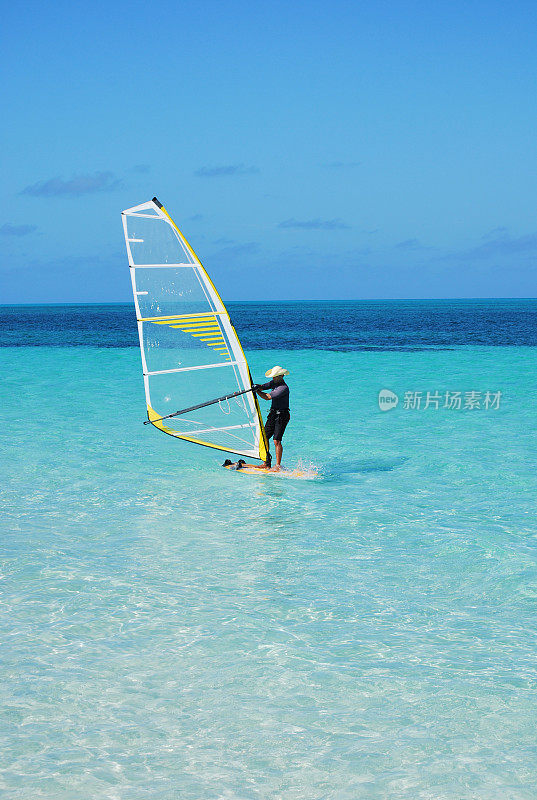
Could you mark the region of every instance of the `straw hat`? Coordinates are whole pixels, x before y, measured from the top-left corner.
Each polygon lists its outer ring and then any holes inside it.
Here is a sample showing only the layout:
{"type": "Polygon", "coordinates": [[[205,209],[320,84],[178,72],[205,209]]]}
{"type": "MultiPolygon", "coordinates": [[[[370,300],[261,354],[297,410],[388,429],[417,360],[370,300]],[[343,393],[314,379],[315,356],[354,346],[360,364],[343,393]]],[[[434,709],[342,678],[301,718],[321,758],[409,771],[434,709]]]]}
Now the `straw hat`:
{"type": "Polygon", "coordinates": [[[289,371],[277,365],[265,373],[266,378],[272,378],[287,375],[289,375],[289,371]]]}

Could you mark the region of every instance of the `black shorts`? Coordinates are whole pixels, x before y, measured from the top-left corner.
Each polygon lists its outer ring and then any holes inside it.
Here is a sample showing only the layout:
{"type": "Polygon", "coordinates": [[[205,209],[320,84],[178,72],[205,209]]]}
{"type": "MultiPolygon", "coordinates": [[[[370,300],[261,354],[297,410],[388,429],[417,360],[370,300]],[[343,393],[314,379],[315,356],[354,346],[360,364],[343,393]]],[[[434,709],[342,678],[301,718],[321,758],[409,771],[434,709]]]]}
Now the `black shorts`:
{"type": "Polygon", "coordinates": [[[265,432],[267,439],[273,438],[279,442],[282,438],[286,427],[290,419],[290,413],[288,409],[279,411],[271,410],[268,415],[265,427],[265,432]]]}

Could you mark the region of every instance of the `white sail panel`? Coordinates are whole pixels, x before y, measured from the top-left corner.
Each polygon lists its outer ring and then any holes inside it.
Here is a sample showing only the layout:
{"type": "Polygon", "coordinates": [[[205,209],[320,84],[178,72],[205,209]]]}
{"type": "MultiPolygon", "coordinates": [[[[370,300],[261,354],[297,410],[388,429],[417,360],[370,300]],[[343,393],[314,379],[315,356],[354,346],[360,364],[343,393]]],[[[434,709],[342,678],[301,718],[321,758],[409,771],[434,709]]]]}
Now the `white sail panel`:
{"type": "Polygon", "coordinates": [[[129,215],[128,221],[129,244],[132,257],[132,263],[137,266],[156,264],[168,264],[193,263],[193,258],[184,246],[167,220],[157,216],[153,217],[129,215]]]}
{"type": "Polygon", "coordinates": [[[139,307],[142,318],[161,317],[214,312],[215,306],[200,280],[199,272],[195,265],[183,266],[185,267],[145,268],[136,268],[136,279],[139,307]]]}
{"type": "Polygon", "coordinates": [[[176,411],[202,403],[215,397],[251,388],[251,380],[247,363],[226,309],[213,284],[189,244],[159,202],[150,201],[122,212],[122,216],[138,322],[148,417],[155,427],[172,436],[249,457],[266,459],[267,446],[257,400],[252,392],[185,414],[161,420],[176,411]]]}
{"type": "MultiPolygon", "coordinates": [[[[222,449],[240,453],[249,457],[259,457],[258,424],[255,416],[252,412],[248,399],[249,395],[241,396],[163,421],[168,433],[189,437],[222,449]]],[[[180,408],[190,407],[206,400],[229,393],[241,384],[235,365],[226,365],[222,367],[217,367],[183,373],[178,372],[151,376],[151,397],[154,409],[159,411],[159,417],[176,411],[174,400],[181,398],[180,408]]]]}
{"type": "Polygon", "coordinates": [[[148,372],[200,366],[218,363],[228,363],[234,360],[233,351],[226,333],[215,314],[201,317],[175,317],[142,322],[142,334],[148,372]]]}

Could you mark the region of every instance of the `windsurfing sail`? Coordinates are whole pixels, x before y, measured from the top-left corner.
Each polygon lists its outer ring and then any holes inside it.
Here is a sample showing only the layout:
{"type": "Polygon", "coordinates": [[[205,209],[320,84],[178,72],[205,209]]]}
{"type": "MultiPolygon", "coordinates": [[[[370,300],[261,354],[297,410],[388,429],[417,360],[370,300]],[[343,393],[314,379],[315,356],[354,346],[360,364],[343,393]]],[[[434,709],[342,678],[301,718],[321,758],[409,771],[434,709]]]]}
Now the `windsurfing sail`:
{"type": "Polygon", "coordinates": [[[268,448],[257,398],[251,390],[252,382],[246,358],[226,308],[209,276],[191,247],[164,207],[154,199],[123,211],[122,218],[138,326],[148,419],[158,429],[177,438],[251,458],[266,459],[268,448]],[[245,392],[236,397],[163,420],[177,410],[199,405],[208,400],[236,392],[245,392]]]}

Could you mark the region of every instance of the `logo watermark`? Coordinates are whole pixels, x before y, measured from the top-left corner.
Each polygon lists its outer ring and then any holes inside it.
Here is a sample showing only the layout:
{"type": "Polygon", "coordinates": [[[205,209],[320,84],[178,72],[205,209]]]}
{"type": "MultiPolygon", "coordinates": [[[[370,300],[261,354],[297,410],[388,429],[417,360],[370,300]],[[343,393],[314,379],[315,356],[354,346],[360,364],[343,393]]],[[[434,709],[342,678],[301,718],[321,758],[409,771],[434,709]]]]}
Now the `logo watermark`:
{"type": "Polygon", "coordinates": [[[399,399],[397,395],[391,391],[387,389],[383,389],[379,392],[378,399],[378,404],[381,411],[388,411],[394,408],[398,405],[399,399]]]}
{"type": "MultiPolygon", "coordinates": [[[[441,409],[454,411],[459,410],[498,410],[503,395],[502,391],[464,391],[457,390],[453,391],[404,391],[401,406],[404,410],[437,410],[441,409]]],[[[378,395],[378,403],[380,411],[388,411],[396,408],[399,402],[398,395],[387,389],[382,389],[378,395]]]]}

